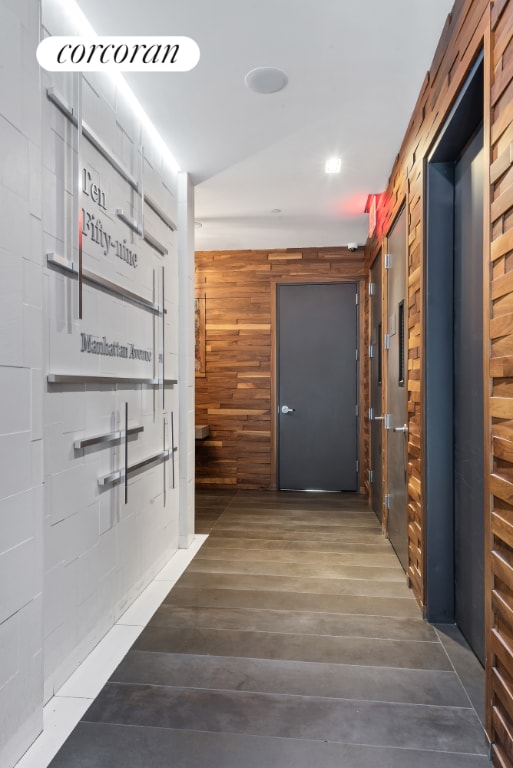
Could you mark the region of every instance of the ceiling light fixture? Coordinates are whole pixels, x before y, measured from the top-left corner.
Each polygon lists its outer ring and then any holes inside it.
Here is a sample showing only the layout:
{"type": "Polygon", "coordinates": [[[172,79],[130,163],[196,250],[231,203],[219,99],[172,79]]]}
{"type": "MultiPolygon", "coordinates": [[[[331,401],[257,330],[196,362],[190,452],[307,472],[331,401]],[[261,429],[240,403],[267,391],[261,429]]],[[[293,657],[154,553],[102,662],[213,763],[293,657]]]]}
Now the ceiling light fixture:
{"type": "Polygon", "coordinates": [[[288,84],[288,77],[282,70],[272,67],[259,67],[248,72],[245,77],[245,83],[248,88],[256,93],[265,94],[275,93],[282,90],[288,84]]]}
{"type": "Polygon", "coordinates": [[[332,157],[326,161],[325,168],[325,172],[328,174],[335,174],[340,173],[341,169],[341,158],[337,157],[332,157]]]}

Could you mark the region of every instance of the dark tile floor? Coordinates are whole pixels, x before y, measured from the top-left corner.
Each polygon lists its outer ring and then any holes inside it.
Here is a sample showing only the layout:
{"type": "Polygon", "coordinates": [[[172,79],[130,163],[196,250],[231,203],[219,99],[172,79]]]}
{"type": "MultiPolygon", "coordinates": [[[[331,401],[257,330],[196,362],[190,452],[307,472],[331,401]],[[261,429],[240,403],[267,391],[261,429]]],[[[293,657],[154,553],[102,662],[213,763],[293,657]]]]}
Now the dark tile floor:
{"type": "Polygon", "coordinates": [[[197,531],[211,535],[52,762],[51,768],[320,768],[476,768],[489,765],[483,728],[484,672],[454,626],[431,626],[422,620],[400,565],[363,497],[351,494],[316,494],[203,491],[197,498],[197,531]]]}

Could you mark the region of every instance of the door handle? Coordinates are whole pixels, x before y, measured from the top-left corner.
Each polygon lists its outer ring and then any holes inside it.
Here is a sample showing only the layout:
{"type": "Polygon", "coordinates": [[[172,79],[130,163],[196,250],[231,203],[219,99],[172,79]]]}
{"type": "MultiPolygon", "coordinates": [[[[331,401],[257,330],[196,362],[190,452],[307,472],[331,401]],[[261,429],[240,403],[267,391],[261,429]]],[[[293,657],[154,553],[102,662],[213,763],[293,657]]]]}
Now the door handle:
{"type": "Polygon", "coordinates": [[[408,432],[408,428],[407,424],[405,424],[401,427],[394,427],[393,430],[395,432],[406,433],[408,432]]]}
{"type": "Polygon", "coordinates": [[[295,411],[295,409],[290,407],[286,405],[281,406],[281,410],[282,414],[287,414],[295,411]]]}
{"type": "Polygon", "coordinates": [[[374,415],[373,420],[379,421],[383,421],[385,418],[385,416],[383,415],[381,416],[375,416],[374,415]]]}

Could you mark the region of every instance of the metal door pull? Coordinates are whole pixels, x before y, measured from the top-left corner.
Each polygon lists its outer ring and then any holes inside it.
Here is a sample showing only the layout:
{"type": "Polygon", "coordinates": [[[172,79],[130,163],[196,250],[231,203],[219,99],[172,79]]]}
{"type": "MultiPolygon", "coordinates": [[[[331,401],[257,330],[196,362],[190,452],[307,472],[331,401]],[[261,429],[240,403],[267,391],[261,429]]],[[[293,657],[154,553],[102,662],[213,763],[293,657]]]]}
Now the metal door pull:
{"type": "Polygon", "coordinates": [[[281,408],[281,412],[284,414],[291,413],[289,412],[293,412],[296,410],[293,408],[288,407],[290,406],[284,405],[281,408]]]}
{"type": "Polygon", "coordinates": [[[385,416],[383,415],[381,416],[374,416],[372,420],[381,421],[385,419],[385,416]]]}
{"type": "Polygon", "coordinates": [[[407,433],[408,431],[408,427],[405,423],[402,427],[394,427],[393,430],[395,432],[407,433]]]}

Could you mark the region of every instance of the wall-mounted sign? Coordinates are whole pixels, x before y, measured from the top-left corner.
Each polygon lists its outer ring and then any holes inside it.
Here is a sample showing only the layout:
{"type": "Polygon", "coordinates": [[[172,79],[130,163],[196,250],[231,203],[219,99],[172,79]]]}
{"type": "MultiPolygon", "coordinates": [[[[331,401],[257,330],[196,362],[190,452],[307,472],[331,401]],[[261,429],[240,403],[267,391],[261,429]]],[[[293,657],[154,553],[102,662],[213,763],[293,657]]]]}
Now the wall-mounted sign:
{"type": "MultiPolygon", "coordinates": [[[[101,218],[96,209],[94,213],[82,207],[82,227],[83,237],[88,239],[93,243],[101,248],[104,256],[108,256],[112,253],[131,267],[137,268],[138,262],[138,254],[129,247],[126,239],[113,239],[112,234],[105,229],[101,218]]],[[[82,172],[82,193],[85,206],[90,202],[95,204],[100,213],[108,211],[105,191],[100,188],[93,180],[92,175],[85,167],[82,172]]]]}
{"type": "Polygon", "coordinates": [[[100,338],[81,332],[81,352],[112,357],[116,357],[133,360],[139,360],[150,363],[152,362],[152,352],[147,349],[137,348],[134,344],[130,343],[123,344],[118,341],[108,341],[105,336],[100,338]]]}

